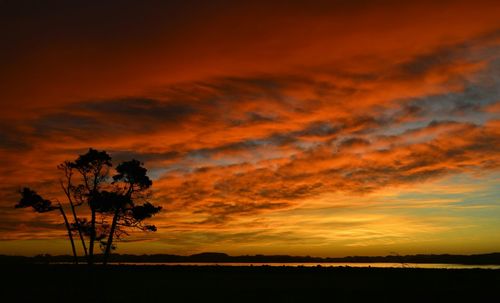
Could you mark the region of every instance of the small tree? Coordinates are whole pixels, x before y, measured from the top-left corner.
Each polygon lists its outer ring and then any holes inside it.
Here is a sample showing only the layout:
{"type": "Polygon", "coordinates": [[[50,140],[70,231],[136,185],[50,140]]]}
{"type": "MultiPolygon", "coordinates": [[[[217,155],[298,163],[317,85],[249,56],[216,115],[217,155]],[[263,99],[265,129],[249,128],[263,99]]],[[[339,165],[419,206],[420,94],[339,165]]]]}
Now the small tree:
{"type": "Polygon", "coordinates": [[[65,174],[60,183],[62,189],[66,197],[73,216],[73,222],[69,223],[61,205],[53,207],[51,201],[44,199],[35,192],[28,188],[23,189],[21,199],[17,207],[26,207],[31,206],[39,213],[59,209],[63,215],[76,261],[77,257],[72,235],[75,231],[79,236],[83,251],[89,265],[94,264],[94,244],[98,241],[104,253],[103,264],[107,263],[111,251],[114,247],[114,240],[119,239],[128,234],[128,229],[134,228],[146,231],[156,231],[156,226],[144,224],[144,220],[152,217],[160,211],[161,207],[155,206],[148,201],[151,195],[150,189],[152,183],[142,163],[134,159],[122,163],[117,166],[115,175],[110,179],[109,174],[112,166],[111,157],[104,151],[100,151],[90,148],[88,152],[79,156],[74,162],[66,161],[57,167],[65,174]],[[86,216],[77,216],[77,207],[87,206],[86,216]]]}
{"type": "Polygon", "coordinates": [[[59,210],[64,220],[65,225],[71,245],[75,263],[78,264],[78,259],[75,246],[72,235],[72,231],[66,215],[64,209],[59,202],[57,206],[53,206],[51,201],[44,199],[34,191],[28,188],[24,188],[20,191],[21,197],[19,203],[15,205],[15,208],[21,208],[32,207],[36,212],[40,213],[44,213],[49,212],[55,210],[59,210]]]}

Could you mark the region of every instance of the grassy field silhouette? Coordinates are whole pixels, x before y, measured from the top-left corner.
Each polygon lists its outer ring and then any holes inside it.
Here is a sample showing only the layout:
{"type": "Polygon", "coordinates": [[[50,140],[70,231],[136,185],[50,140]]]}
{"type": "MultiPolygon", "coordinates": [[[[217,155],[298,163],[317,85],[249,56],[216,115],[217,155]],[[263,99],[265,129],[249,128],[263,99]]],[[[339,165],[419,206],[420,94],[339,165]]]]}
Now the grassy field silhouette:
{"type": "Polygon", "coordinates": [[[113,265],[106,268],[66,265],[19,264],[3,266],[4,277],[8,277],[3,284],[5,302],[220,302],[392,302],[450,302],[457,301],[486,302],[496,298],[498,286],[500,282],[500,270],[468,269],[453,270],[434,269],[397,268],[308,267],[234,266],[155,266],[113,265]]]}

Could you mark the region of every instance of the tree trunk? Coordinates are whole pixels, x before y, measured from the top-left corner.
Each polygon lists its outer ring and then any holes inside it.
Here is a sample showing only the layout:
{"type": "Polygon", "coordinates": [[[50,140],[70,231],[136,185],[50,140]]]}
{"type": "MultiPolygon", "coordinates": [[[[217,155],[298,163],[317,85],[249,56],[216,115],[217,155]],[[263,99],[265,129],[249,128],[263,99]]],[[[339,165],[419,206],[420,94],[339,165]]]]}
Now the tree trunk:
{"type": "Polygon", "coordinates": [[[78,257],[76,251],[75,245],[73,239],[70,226],[65,213],[62,206],[60,205],[59,204],[59,209],[63,217],[68,233],[68,235],[71,245],[74,258],[75,264],[78,264],[78,257]]]}
{"type": "Polygon", "coordinates": [[[106,244],[106,248],[103,261],[103,265],[106,265],[111,250],[114,234],[116,227],[118,219],[118,217],[120,209],[118,207],[115,211],[111,227],[110,232],[108,238],[108,240],[106,244]]]}
{"type": "Polygon", "coordinates": [[[90,236],[89,253],[89,257],[88,261],[89,265],[93,265],[94,257],[94,244],[96,236],[95,223],[96,218],[96,214],[95,209],[92,208],[91,211],[91,227],[90,236]]]}
{"type": "Polygon", "coordinates": [[[88,254],[86,245],[85,240],[83,236],[80,223],[78,220],[74,206],[71,200],[70,199],[70,204],[73,215],[75,222],[79,235],[82,245],[84,252],[85,257],[88,259],[88,254]]]}
{"type": "MultiPolygon", "coordinates": [[[[103,265],[107,265],[107,260],[109,256],[111,250],[114,234],[116,227],[118,219],[119,214],[122,209],[119,205],[115,206],[117,207],[115,211],[112,223],[109,236],[108,235],[108,240],[106,244],[106,248],[104,256],[103,265]]],[[[133,192],[133,185],[132,183],[127,191],[126,197],[130,198],[133,192]]]]}
{"type": "Polygon", "coordinates": [[[67,197],[73,216],[78,231],[85,257],[88,261],[88,253],[85,241],[82,232],[81,226],[76,214],[76,212],[71,196],[70,187],[71,179],[69,179],[67,188],[65,188],[61,180],[61,186],[67,197]]]}

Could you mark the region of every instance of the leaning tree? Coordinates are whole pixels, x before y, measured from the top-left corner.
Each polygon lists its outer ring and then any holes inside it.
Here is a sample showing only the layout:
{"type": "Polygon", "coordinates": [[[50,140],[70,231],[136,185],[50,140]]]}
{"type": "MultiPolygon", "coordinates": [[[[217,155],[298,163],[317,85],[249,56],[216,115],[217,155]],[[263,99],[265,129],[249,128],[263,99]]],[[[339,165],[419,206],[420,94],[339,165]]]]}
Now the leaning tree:
{"type": "Polygon", "coordinates": [[[20,191],[21,197],[20,201],[14,206],[17,208],[21,208],[32,207],[35,212],[40,213],[45,213],[56,210],[59,210],[64,220],[65,225],[68,232],[69,239],[71,244],[74,261],[76,263],[78,263],[78,259],[75,246],[73,239],[70,223],[69,223],[66,215],[64,209],[59,202],[55,207],[53,203],[49,200],[44,199],[34,191],[30,189],[25,187],[20,191]]]}
{"type": "Polygon", "coordinates": [[[113,170],[111,157],[104,151],[100,151],[90,148],[87,153],[81,155],[74,161],[66,161],[58,166],[63,176],[60,181],[60,185],[65,197],[72,216],[72,222],[69,221],[63,206],[58,200],[56,205],[51,201],[43,198],[37,193],[29,188],[24,188],[21,192],[21,198],[16,207],[32,207],[36,212],[43,213],[58,209],[62,214],[71,244],[75,262],[78,261],[73,235],[78,235],[84,256],[90,266],[95,263],[95,245],[99,245],[103,252],[103,264],[107,263],[110,253],[115,247],[116,240],[128,235],[129,229],[137,229],[147,231],[156,231],[156,226],[145,223],[145,220],[157,214],[162,208],[150,203],[152,181],[147,175],[147,170],[142,163],[136,160],[122,162],[113,170]],[[110,171],[114,171],[114,175],[110,177],[110,171]]]}

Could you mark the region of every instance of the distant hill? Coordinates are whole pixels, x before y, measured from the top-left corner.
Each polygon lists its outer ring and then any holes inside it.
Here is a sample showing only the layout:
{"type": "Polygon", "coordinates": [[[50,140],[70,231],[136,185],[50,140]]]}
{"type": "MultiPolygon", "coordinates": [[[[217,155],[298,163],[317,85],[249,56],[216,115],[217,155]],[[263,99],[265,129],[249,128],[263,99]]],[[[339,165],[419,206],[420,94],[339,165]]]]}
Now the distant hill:
{"type": "MultiPolygon", "coordinates": [[[[402,256],[395,255],[383,256],[351,256],[336,258],[328,258],[304,256],[274,255],[253,255],[231,256],[224,253],[210,252],[206,252],[187,256],[165,254],[135,255],[127,254],[113,254],[110,258],[110,262],[128,263],[432,263],[482,265],[500,265],[500,253],[477,254],[473,255],[427,254],[408,255],[402,256]]],[[[0,263],[42,263],[65,262],[72,262],[74,257],[67,255],[60,255],[54,256],[45,254],[32,257],[0,255],[0,263]]],[[[97,262],[103,255],[96,255],[97,262]]]]}

